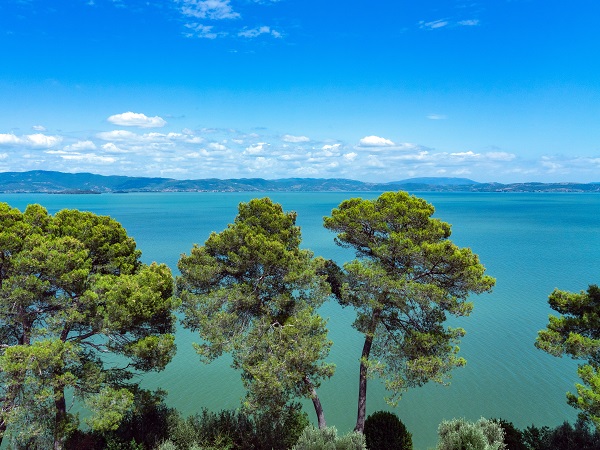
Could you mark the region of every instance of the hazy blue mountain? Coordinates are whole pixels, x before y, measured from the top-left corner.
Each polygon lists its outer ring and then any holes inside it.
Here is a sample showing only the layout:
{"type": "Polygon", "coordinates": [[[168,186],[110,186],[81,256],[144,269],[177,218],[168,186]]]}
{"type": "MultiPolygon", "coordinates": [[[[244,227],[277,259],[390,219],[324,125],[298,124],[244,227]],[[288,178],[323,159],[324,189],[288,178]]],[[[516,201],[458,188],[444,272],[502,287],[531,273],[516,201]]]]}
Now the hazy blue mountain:
{"type": "Polygon", "coordinates": [[[511,184],[491,183],[480,183],[469,179],[441,177],[413,178],[387,183],[371,183],[345,179],[292,178],[269,180],[259,178],[179,180],[167,178],[159,178],[97,175],[89,173],[67,173],[47,171],[30,171],[28,172],[8,172],[0,173],[0,192],[5,193],[115,193],[138,192],[238,192],[252,191],[263,192],[290,191],[383,191],[392,190],[425,191],[492,192],[600,192],[600,183],[515,183],[511,184]]]}
{"type": "Polygon", "coordinates": [[[479,184],[479,183],[470,179],[465,178],[443,177],[420,177],[416,178],[412,178],[394,182],[387,183],[390,184],[420,184],[427,185],[446,186],[469,185],[479,184]]]}

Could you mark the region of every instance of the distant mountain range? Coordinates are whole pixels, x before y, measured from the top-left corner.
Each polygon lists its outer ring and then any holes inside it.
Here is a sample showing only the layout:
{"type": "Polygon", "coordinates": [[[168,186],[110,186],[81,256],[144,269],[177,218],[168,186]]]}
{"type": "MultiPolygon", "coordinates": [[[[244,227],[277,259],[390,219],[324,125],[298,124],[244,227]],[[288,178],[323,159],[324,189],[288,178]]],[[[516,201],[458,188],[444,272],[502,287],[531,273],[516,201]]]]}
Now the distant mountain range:
{"type": "Polygon", "coordinates": [[[91,193],[166,192],[234,192],[255,191],[259,192],[294,191],[380,191],[398,190],[421,191],[492,192],[600,192],[600,183],[515,183],[511,184],[491,183],[481,183],[465,178],[413,178],[385,183],[370,183],[347,179],[292,178],[268,180],[258,178],[178,180],[174,179],[119,176],[105,176],[88,173],[67,173],[48,171],[31,171],[27,172],[8,172],[0,173],[0,193],[91,193]]]}

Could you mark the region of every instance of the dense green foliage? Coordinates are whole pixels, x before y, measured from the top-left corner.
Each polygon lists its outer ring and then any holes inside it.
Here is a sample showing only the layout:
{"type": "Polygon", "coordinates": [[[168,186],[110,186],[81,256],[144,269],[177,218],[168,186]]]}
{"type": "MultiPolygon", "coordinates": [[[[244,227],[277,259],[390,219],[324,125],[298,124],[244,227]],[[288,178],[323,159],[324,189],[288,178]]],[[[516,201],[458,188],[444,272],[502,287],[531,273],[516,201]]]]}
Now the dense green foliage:
{"type": "Polygon", "coordinates": [[[76,398],[84,400],[93,413],[86,421],[94,430],[114,430],[133,403],[131,379],[135,373],[163,369],[174,354],[173,282],[170,270],[164,265],[146,265],[139,262],[140,252],[120,224],[110,218],[76,210],[63,210],[52,216],[40,205],[30,205],[23,213],[3,203],[0,207],[0,373],[2,379],[2,396],[1,431],[8,429],[14,447],[61,449],[65,439],[78,425],[78,418],[68,413],[64,391],[71,390],[76,398]],[[105,354],[119,355],[108,363],[105,354]]]}
{"type": "Polygon", "coordinates": [[[444,383],[452,368],[465,365],[465,360],[457,355],[459,338],[465,334],[463,328],[443,327],[447,315],[464,316],[471,312],[472,304],[466,301],[469,294],[489,291],[496,280],[483,274],[486,270],[469,248],[459,248],[450,241],[450,225],[432,217],[435,208],[424,200],[402,192],[386,192],[373,201],[355,198],[342,202],[324,221],[325,227],[338,233],[335,241],[340,246],[355,249],[357,259],[345,264],[345,281],[340,290],[340,303],[354,307],[358,315],[353,326],[365,336],[360,368],[357,431],[363,431],[366,412],[366,388],[368,375],[377,374],[385,380],[386,388],[392,393],[388,401],[394,405],[408,388],[422,385],[430,381],[444,383]]]}
{"type": "Polygon", "coordinates": [[[322,379],[333,375],[334,366],[324,362],[332,343],[327,338],[326,322],[315,311],[331,293],[322,273],[325,262],[308,251],[300,249],[301,236],[295,213],[284,213],[280,205],[263,198],[240,204],[238,214],[233,223],[220,233],[212,233],[202,247],[195,245],[189,255],[182,255],[178,265],[181,275],[177,280],[177,291],[182,301],[183,325],[199,332],[202,342],[194,346],[205,362],[209,362],[227,352],[233,355],[233,367],[242,371],[242,378],[247,391],[244,407],[251,411],[267,410],[276,415],[283,411],[297,397],[312,398],[321,426],[325,424],[323,413],[315,391],[322,379]]]}
{"type": "Polygon", "coordinates": [[[587,292],[573,293],[555,289],[549,297],[549,303],[552,309],[558,312],[561,316],[550,316],[547,328],[539,332],[536,342],[537,347],[555,356],[568,355],[576,359],[587,360],[587,364],[579,366],[578,373],[584,384],[576,384],[577,394],[567,393],[568,403],[581,411],[582,418],[592,420],[600,429],[600,288],[595,285],[590,285],[587,292]]]}
{"type": "Polygon", "coordinates": [[[523,442],[527,449],[532,450],[596,450],[600,449],[600,431],[596,430],[592,431],[585,422],[580,420],[573,426],[566,422],[553,429],[546,427],[539,428],[534,426],[527,427],[522,433],[523,437],[523,442]]]}
{"type": "Polygon", "coordinates": [[[184,450],[194,448],[240,450],[250,449],[263,450],[286,450],[291,448],[309,423],[307,415],[296,405],[277,417],[266,414],[255,414],[251,416],[242,411],[230,411],[210,412],[204,409],[198,414],[185,418],[175,409],[167,407],[164,401],[165,393],[161,391],[153,392],[137,389],[135,393],[134,406],[127,414],[117,429],[108,431],[75,431],[67,441],[65,448],[69,450],[153,450],[160,446],[184,450]]]}
{"type": "Polygon", "coordinates": [[[366,450],[365,439],[363,434],[355,432],[351,432],[346,435],[338,437],[336,427],[326,427],[321,429],[317,429],[311,426],[305,428],[292,450],[366,450]]]}
{"type": "Polygon", "coordinates": [[[412,435],[396,414],[385,411],[377,411],[367,417],[365,422],[364,433],[366,440],[366,445],[369,450],[412,450],[412,435]]]}
{"type": "Polygon", "coordinates": [[[503,429],[499,422],[482,418],[476,422],[469,422],[464,419],[455,419],[448,421],[444,421],[440,424],[438,429],[439,441],[436,450],[500,450],[505,449],[503,429]]]}
{"type": "Polygon", "coordinates": [[[503,430],[504,434],[504,443],[506,447],[506,450],[529,450],[529,447],[525,444],[523,432],[515,427],[513,423],[502,419],[491,419],[499,423],[503,430]]]}

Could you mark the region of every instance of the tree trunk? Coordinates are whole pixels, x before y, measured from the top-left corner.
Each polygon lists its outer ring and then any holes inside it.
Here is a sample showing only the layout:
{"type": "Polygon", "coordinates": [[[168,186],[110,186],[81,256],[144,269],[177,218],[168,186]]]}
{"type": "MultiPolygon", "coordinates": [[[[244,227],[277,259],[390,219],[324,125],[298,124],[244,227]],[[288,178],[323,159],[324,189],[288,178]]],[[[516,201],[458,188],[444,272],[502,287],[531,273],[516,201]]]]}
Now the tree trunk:
{"type": "Polygon", "coordinates": [[[3,419],[0,423],[0,448],[1,446],[5,432],[6,432],[7,426],[6,422],[3,419]]]}
{"type": "Polygon", "coordinates": [[[364,433],[364,426],[366,418],[366,407],[367,385],[367,371],[368,373],[367,363],[371,350],[373,339],[373,334],[369,332],[366,336],[361,357],[360,364],[359,384],[357,420],[355,428],[355,432],[364,433]]]}
{"type": "Polygon", "coordinates": [[[318,397],[316,390],[314,386],[307,376],[305,376],[304,379],[305,382],[308,386],[311,392],[311,399],[313,403],[317,417],[318,421],[318,426],[320,430],[326,427],[326,422],[323,409],[319,398],[318,397]]]}
{"type": "Polygon", "coordinates": [[[63,450],[64,446],[65,432],[65,428],[67,425],[67,417],[66,402],[64,394],[64,389],[59,388],[55,388],[55,406],[56,410],[55,417],[54,444],[53,450],[63,450]]]}

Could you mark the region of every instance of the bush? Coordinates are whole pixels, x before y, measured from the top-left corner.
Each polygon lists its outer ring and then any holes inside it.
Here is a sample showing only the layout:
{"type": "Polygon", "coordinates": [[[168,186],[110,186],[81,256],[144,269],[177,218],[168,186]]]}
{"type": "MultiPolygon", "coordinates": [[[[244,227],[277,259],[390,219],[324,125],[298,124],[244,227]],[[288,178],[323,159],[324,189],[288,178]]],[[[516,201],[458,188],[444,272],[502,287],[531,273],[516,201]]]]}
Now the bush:
{"type": "Polygon", "coordinates": [[[151,449],[167,438],[169,428],[168,424],[171,416],[178,415],[175,410],[166,406],[164,399],[167,393],[161,390],[150,391],[134,387],[134,407],[126,414],[116,431],[101,432],[76,430],[65,443],[65,449],[70,450],[142,450],[151,449]]]}
{"type": "Polygon", "coordinates": [[[400,419],[394,413],[383,411],[377,411],[369,416],[365,421],[364,432],[366,440],[366,445],[369,450],[412,450],[412,436],[400,419]]]}
{"type": "Polygon", "coordinates": [[[527,447],[532,450],[596,450],[600,449],[600,431],[596,430],[592,431],[586,422],[579,421],[573,426],[567,422],[552,429],[546,426],[539,428],[533,425],[526,428],[523,432],[523,440],[527,447]]]}
{"type": "Polygon", "coordinates": [[[506,450],[531,450],[526,444],[525,445],[523,432],[516,428],[513,423],[502,419],[498,419],[497,421],[501,426],[504,432],[504,441],[506,450]]]}
{"type": "Polygon", "coordinates": [[[440,439],[436,450],[500,450],[505,449],[504,438],[504,432],[499,422],[482,418],[475,423],[469,422],[464,419],[454,419],[450,421],[443,421],[438,428],[438,433],[440,439]]]}
{"type": "Polygon", "coordinates": [[[204,449],[228,449],[243,450],[247,449],[262,450],[286,450],[292,447],[298,439],[302,431],[309,423],[306,413],[301,412],[299,406],[292,406],[277,416],[266,414],[251,416],[239,411],[221,411],[216,414],[205,409],[199,414],[184,419],[178,414],[172,415],[169,420],[168,431],[168,440],[179,450],[188,450],[194,446],[204,449]]]}
{"type": "Polygon", "coordinates": [[[292,450],[366,450],[365,439],[362,433],[351,432],[344,436],[338,438],[336,427],[329,427],[322,429],[318,429],[311,425],[305,428],[298,441],[292,450]]]}

